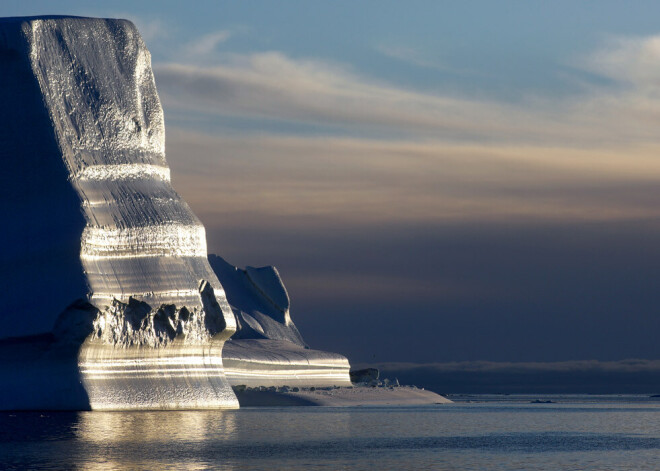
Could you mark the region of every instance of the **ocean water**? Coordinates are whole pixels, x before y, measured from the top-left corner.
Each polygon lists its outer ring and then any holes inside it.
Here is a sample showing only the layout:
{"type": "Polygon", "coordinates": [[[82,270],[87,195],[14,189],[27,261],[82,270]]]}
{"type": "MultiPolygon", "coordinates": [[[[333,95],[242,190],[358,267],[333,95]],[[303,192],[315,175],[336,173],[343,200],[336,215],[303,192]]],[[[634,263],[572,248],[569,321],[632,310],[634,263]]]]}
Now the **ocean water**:
{"type": "Polygon", "coordinates": [[[537,398],[554,403],[531,403],[538,397],[512,396],[457,396],[455,404],[427,406],[326,408],[256,408],[231,411],[141,412],[90,412],[74,413],[28,412],[0,413],[0,469],[79,469],[102,470],[118,469],[319,470],[549,470],[562,469],[585,470],[660,470],[660,400],[642,396],[546,396],[537,398]]]}

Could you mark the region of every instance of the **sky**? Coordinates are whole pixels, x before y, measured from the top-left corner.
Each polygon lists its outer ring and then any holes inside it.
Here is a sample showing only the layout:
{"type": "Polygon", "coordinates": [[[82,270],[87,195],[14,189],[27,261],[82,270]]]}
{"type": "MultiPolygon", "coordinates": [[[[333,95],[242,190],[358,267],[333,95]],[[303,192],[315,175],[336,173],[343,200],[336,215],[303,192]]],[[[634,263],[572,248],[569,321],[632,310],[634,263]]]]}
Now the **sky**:
{"type": "Polygon", "coordinates": [[[156,83],[165,113],[167,154],[174,186],[206,226],[209,251],[238,266],[276,265],[292,298],[292,316],[310,346],[346,354],[353,362],[549,362],[659,360],[660,238],[660,4],[655,2],[491,1],[236,2],[32,1],[3,0],[0,16],[55,14],[128,18],[137,24],[151,53],[156,83]]]}

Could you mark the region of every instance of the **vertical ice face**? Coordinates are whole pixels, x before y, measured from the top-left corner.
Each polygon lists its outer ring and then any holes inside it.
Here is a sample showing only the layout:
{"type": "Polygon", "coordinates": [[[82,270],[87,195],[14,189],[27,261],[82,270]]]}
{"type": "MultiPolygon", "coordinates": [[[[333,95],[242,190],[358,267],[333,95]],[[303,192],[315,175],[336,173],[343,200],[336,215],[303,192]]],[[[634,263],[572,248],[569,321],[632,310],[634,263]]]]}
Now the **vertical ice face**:
{"type": "Polygon", "coordinates": [[[91,292],[91,301],[99,307],[107,305],[115,298],[126,302],[131,295],[156,307],[164,303],[193,307],[200,304],[198,287],[201,280],[207,280],[213,287],[231,329],[233,317],[226,303],[223,290],[206,259],[205,228],[171,186],[169,170],[165,159],[163,113],[156,90],[150,62],[150,55],[134,25],[128,21],[84,18],[35,18],[20,23],[21,34],[28,47],[30,65],[37,82],[71,181],[80,198],[86,223],[81,239],[80,256],[91,292]]]}
{"type": "Polygon", "coordinates": [[[231,408],[239,406],[224,374],[221,353],[225,341],[235,330],[236,323],[220,283],[207,261],[204,227],[172,187],[165,157],[163,112],[155,88],[149,54],[136,28],[129,21],[66,17],[0,18],[0,155],[2,159],[0,220],[7,225],[0,239],[0,269],[9,309],[4,309],[2,336],[48,331],[61,311],[54,335],[43,339],[44,357],[19,363],[26,373],[0,391],[0,408],[65,407],[67,390],[77,387],[82,396],[74,408],[111,409],[142,409],[231,408]],[[31,379],[61,368],[60,379],[47,379],[36,389],[31,379]],[[25,318],[22,328],[12,330],[16,318],[25,318]],[[23,401],[22,389],[29,388],[31,396],[23,401]],[[87,296],[91,304],[85,302],[69,303],[87,296]],[[58,397],[65,402],[49,402],[49,397],[58,397]],[[30,331],[29,322],[39,326],[30,331]]]}

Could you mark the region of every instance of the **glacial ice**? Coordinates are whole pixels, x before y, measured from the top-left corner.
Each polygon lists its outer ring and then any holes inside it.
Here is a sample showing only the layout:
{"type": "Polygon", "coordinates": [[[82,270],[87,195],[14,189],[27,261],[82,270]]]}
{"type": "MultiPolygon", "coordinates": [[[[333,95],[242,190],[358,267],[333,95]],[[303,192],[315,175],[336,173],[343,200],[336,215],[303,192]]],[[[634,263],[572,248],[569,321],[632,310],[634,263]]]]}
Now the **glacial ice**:
{"type": "Polygon", "coordinates": [[[295,325],[290,318],[290,303],[288,294],[277,271],[274,267],[264,267],[258,268],[248,267],[244,270],[234,267],[219,256],[212,254],[208,257],[211,266],[226,291],[227,300],[236,318],[237,330],[232,339],[262,339],[285,340],[301,347],[307,346],[295,325]]]}
{"type": "MultiPolygon", "coordinates": [[[[5,250],[3,263],[39,255],[38,263],[51,264],[53,252],[66,261],[61,270],[51,269],[38,280],[47,289],[52,282],[59,287],[68,276],[74,286],[66,290],[66,303],[50,314],[52,318],[74,299],[91,292],[91,302],[100,307],[116,298],[124,302],[133,295],[155,307],[164,304],[195,306],[199,304],[197,289],[200,279],[208,280],[216,293],[229,329],[233,328],[233,317],[223,295],[223,289],[206,260],[206,241],[204,227],[172,187],[164,150],[164,120],[150,65],[150,55],[134,25],[128,21],[65,17],[9,18],[0,22],[0,60],[4,69],[0,79],[2,94],[2,162],[10,162],[10,172],[4,172],[3,199],[22,208],[12,214],[18,226],[9,237],[24,241],[16,250],[5,250]],[[62,217],[68,226],[56,222],[62,217]],[[50,179],[67,183],[57,184],[50,179]]],[[[20,306],[34,296],[23,285],[9,278],[15,303],[20,306]]],[[[58,308],[42,298],[39,308],[58,308]]],[[[32,263],[24,277],[34,276],[36,263],[32,263]]]]}
{"type": "Polygon", "coordinates": [[[303,348],[288,341],[275,340],[243,339],[226,341],[222,354],[225,373],[229,383],[235,386],[244,385],[249,387],[264,386],[303,386],[310,387],[347,386],[351,385],[349,374],[350,365],[346,357],[339,354],[303,348]]]}
{"type": "MultiPolygon", "coordinates": [[[[2,154],[3,162],[9,162],[3,193],[5,206],[19,205],[5,220],[17,221],[16,227],[9,227],[9,240],[20,242],[14,246],[3,244],[3,278],[7,279],[12,309],[25,315],[46,311],[51,319],[73,300],[87,298],[97,313],[92,321],[94,330],[78,347],[79,374],[92,409],[237,407],[237,403],[223,373],[221,351],[225,340],[235,331],[235,320],[221,285],[207,261],[205,228],[171,186],[164,150],[164,121],[150,65],[150,55],[134,25],[128,21],[65,17],[11,18],[0,21],[1,102],[2,154]],[[35,282],[49,294],[62,288],[54,297],[40,296],[35,282]],[[13,277],[13,266],[17,267],[20,276],[13,277]]],[[[87,323],[74,321],[75,313],[86,318],[93,315],[78,302],[62,314],[68,322],[59,322],[55,332],[74,332],[87,323]]]]}
{"type": "Polygon", "coordinates": [[[289,296],[276,267],[248,267],[244,270],[234,267],[219,256],[210,253],[209,261],[225,290],[228,301],[237,321],[237,331],[223,348],[223,362],[227,378],[232,385],[259,386],[313,386],[317,387],[350,385],[349,362],[343,355],[310,349],[306,344],[291,318],[289,296]]]}
{"type": "Polygon", "coordinates": [[[49,16],[0,19],[0,156],[4,167],[0,177],[1,220],[6,221],[0,258],[5,300],[3,323],[6,336],[24,336],[0,341],[0,375],[8,379],[0,383],[0,409],[167,409],[239,407],[230,385],[318,385],[349,384],[348,362],[344,356],[308,349],[290,316],[290,299],[277,271],[272,267],[238,269],[216,256],[207,257],[205,228],[172,187],[165,155],[163,114],[150,65],[150,55],[133,23],[123,20],[49,16]],[[34,335],[54,325],[49,334],[34,335]]]}

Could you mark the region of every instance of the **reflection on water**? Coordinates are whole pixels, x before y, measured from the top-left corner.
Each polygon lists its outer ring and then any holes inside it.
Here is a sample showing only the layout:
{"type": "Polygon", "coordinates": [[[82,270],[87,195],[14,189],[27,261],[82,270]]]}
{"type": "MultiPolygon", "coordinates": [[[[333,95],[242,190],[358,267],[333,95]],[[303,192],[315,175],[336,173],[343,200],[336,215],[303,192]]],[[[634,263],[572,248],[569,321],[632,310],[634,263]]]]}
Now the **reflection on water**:
{"type": "Polygon", "coordinates": [[[235,468],[229,463],[216,463],[212,467],[207,457],[194,451],[203,449],[208,441],[227,441],[237,436],[235,411],[157,411],[153,412],[82,412],[78,413],[36,412],[0,413],[0,452],[2,469],[62,469],[73,468],[89,470],[132,469],[205,469],[211,468],[231,470],[235,468]]]}
{"type": "Polygon", "coordinates": [[[228,439],[236,435],[235,415],[221,411],[214,412],[202,411],[155,411],[153,412],[84,412],[78,416],[75,433],[78,439],[87,443],[125,445],[126,442],[154,444],[176,442],[202,442],[211,437],[215,439],[228,439]]]}
{"type": "Polygon", "coordinates": [[[622,402],[617,404],[494,404],[458,404],[416,407],[246,409],[231,411],[86,412],[78,413],[0,413],[0,469],[154,469],[287,470],[344,469],[352,470],[451,469],[527,469],[652,469],[660,449],[660,404],[622,402]]]}
{"type": "MultiPolygon", "coordinates": [[[[204,469],[207,463],[193,455],[177,452],[186,448],[204,447],[204,442],[211,440],[227,441],[237,436],[235,414],[224,411],[155,411],[153,412],[87,412],[79,414],[74,427],[77,440],[86,455],[91,450],[97,450],[98,461],[81,459],[82,469],[99,470],[124,468],[155,469],[165,469],[169,467],[180,469],[204,469]]],[[[234,469],[228,464],[224,464],[222,469],[234,469]]]]}

